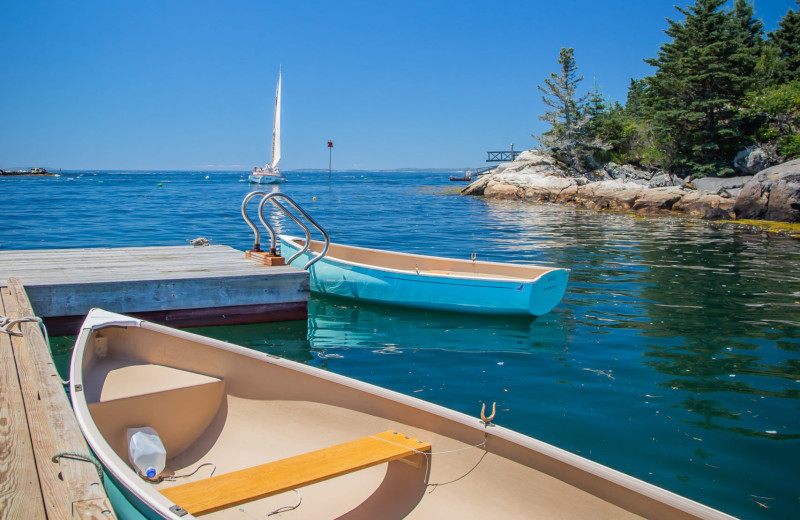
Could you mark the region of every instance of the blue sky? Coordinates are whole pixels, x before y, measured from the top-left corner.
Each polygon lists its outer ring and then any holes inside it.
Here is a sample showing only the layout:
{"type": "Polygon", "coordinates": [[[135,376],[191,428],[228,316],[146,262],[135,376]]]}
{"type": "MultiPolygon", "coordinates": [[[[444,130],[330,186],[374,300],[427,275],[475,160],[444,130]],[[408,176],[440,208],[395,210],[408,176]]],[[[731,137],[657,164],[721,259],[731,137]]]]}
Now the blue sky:
{"type": "MultiPolygon", "coordinates": [[[[683,19],[673,5],[690,5],[690,0],[429,1],[297,1],[193,0],[78,1],[0,0],[0,71],[0,168],[42,166],[67,169],[249,169],[268,161],[274,93],[279,66],[283,66],[283,169],[328,168],[327,139],[334,140],[333,169],[458,168],[484,165],[487,150],[532,148],[531,134],[548,129],[537,117],[544,110],[536,86],[556,70],[560,47],[574,47],[584,92],[596,81],[607,98],[624,102],[629,81],[653,73],[642,60],[654,56],[665,39],[666,18],[683,19]]],[[[754,0],[756,14],[771,31],[789,8],[796,8],[795,0],[754,0]]]]}

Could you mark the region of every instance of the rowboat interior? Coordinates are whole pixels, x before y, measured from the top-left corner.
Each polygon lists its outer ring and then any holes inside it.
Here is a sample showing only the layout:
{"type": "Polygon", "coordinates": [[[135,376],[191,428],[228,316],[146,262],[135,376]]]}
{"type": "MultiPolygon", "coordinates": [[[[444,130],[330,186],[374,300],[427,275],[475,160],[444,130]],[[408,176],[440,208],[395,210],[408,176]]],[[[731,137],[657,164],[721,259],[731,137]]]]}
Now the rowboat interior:
{"type": "Polygon", "coordinates": [[[191,515],[223,519],[265,518],[270,512],[290,519],[511,518],[610,519],[711,517],[713,510],[557,448],[472,417],[317,369],[237,346],[144,322],[139,326],[83,329],[78,340],[86,349],[73,364],[73,403],[90,445],[111,474],[143,502],[157,505],[163,512],[177,505],[191,515]],[[128,462],[126,430],[146,425],[156,429],[167,451],[167,463],[160,482],[149,482],[138,476],[128,462]]]}
{"type": "MultiPolygon", "coordinates": [[[[325,257],[349,263],[370,266],[378,266],[389,269],[427,274],[448,275],[460,278],[505,279],[524,281],[536,279],[550,272],[563,270],[564,269],[539,266],[457,259],[405,253],[331,243],[325,257]]],[[[311,240],[308,248],[313,254],[317,254],[323,250],[324,242],[311,240]]],[[[292,242],[301,248],[305,245],[305,238],[289,237],[284,235],[283,238],[292,242]]]]}

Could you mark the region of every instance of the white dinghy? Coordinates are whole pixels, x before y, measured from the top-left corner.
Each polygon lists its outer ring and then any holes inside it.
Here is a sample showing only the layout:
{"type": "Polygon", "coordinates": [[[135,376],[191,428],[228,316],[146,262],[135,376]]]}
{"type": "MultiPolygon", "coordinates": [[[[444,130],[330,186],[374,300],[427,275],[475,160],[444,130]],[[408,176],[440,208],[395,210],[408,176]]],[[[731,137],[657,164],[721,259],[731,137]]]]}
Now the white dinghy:
{"type": "Polygon", "coordinates": [[[88,314],[77,339],[71,364],[71,399],[87,443],[128,499],[150,518],[177,520],[205,516],[214,519],[262,518],[276,512],[289,519],[485,519],[489,518],[634,519],[726,519],[730,516],[555,447],[493,424],[490,417],[479,419],[391,391],[308,366],[205,337],[94,309],[88,314]],[[157,433],[165,450],[166,466],[150,472],[152,481],[140,476],[129,461],[129,429],[151,428],[157,433]],[[206,462],[215,464],[214,477],[210,475],[206,462]]]}

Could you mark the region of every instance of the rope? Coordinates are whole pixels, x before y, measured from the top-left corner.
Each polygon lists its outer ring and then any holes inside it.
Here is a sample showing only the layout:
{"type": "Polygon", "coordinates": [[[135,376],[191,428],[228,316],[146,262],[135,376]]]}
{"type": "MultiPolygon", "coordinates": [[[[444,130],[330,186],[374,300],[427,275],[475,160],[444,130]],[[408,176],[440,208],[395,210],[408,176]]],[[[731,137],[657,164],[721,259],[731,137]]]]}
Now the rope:
{"type": "Polygon", "coordinates": [[[429,483],[427,480],[430,469],[430,457],[437,455],[449,454],[476,448],[484,447],[488,440],[488,432],[484,432],[484,440],[477,444],[451,450],[440,451],[434,452],[430,451],[426,452],[422,451],[385,439],[373,436],[369,437],[398,446],[409,449],[414,452],[425,456],[426,466],[425,476],[423,480],[427,486],[435,487],[455,482],[465,477],[475,469],[482,461],[488,452],[485,451],[476,465],[463,475],[451,481],[442,483],[429,483]]]}
{"type": "Polygon", "coordinates": [[[210,474],[208,478],[212,477],[216,469],[215,463],[207,462],[198,466],[195,470],[190,473],[182,475],[171,475],[160,477],[152,479],[145,479],[150,482],[155,483],[159,483],[165,481],[175,481],[182,478],[187,478],[193,476],[201,468],[205,466],[213,466],[210,474]]]}
{"type": "MultiPolygon", "coordinates": [[[[48,332],[42,318],[35,316],[28,316],[16,319],[12,319],[6,316],[0,315],[0,332],[16,337],[22,337],[21,323],[32,322],[37,322],[43,335],[54,367],[56,364],[53,355],[48,332]],[[19,330],[19,332],[10,329],[16,324],[19,330]]],[[[69,386],[69,381],[61,378],[59,373],[59,379],[63,386],[69,386]]]]}
{"type": "Polygon", "coordinates": [[[302,497],[300,493],[297,489],[292,490],[297,494],[298,500],[296,504],[292,506],[286,506],[280,507],[271,511],[266,514],[267,517],[271,516],[296,509],[300,506],[302,501],[302,497]]]}
{"type": "Polygon", "coordinates": [[[51,461],[55,463],[59,463],[60,458],[66,458],[74,460],[83,461],[92,463],[97,471],[99,479],[101,484],[104,484],[103,468],[99,461],[92,456],[70,451],[63,451],[55,454],[51,457],[51,461]]]}
{"type": "MultiPolygon", "coordinates": [[[[34,316],[24,317],[16,319],[12,319],[8,317],[0,315],[0,331],[11,336],[19,337],[23,336],[20,324],[26,322],[37,322],[42,323],[41,319],[34,316]],[[15,324],[20,328],[20,332],[17,332],[10,330],[15,324]]],[[[48,344],[49,346],[49,339],[48,344]]]]}

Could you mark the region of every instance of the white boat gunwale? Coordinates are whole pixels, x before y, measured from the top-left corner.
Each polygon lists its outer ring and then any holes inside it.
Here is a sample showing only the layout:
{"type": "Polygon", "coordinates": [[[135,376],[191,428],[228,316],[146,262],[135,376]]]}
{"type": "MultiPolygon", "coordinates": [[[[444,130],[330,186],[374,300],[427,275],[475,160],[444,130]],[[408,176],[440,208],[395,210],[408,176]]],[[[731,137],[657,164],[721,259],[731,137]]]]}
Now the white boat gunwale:
{"type": "Polygon", "coordinates": [[[156,512],[166,519],[180,518],[170,509],[174,504],[153,488],[143,486],[140,477],[114,450],[94,423],[82,389],[84,378],[82,366],[85,351],[93,331],[108,327],[124,328],[137,327],[175,338],[194,342],[271,364],[361,392],[366,392],[409,408],[437,416],[449,422],[467,426],[466,431],[458,432],[462,438],[468,434],[486,435],[485,451],[505,457],[502,453],[515,450],[515,445],[531,452],[527,458],[533,457],[538,463],[530,467],[630,511],[642,508],[640,503],[645,497],[668,507],[696,517],[728,519],[733,517],[714,509],[547,443],[494,424],[487,426],[480,419],[413,397],[307,365],[249,349],[234,344],[147,322],[127,323],[118,321],[121,316],[107,313],[107,322],[87,319],[78,336],[71,362],[70,394],[76,416],[90,446],[109,473],[142,503],[157,507],[156,512]],[[587,475],[597,477],[614,488],[610,490],[600,482],[586,483],[587,475]],[[630,509],[631,504],[638,506],[630,509]]]}

